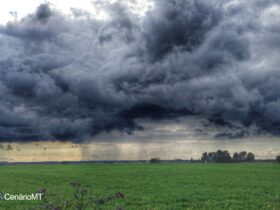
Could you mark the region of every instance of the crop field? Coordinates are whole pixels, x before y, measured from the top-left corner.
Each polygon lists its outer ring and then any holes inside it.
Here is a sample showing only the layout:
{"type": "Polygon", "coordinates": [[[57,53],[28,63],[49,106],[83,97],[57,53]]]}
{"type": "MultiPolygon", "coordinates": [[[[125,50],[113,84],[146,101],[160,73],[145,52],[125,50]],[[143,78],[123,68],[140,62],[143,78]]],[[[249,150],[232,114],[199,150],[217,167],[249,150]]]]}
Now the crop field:
{"type": "MultiPolygon", "coordinates": [[[[178,210],[182,209],[209,210],[221,209],[244,210],[251,210],[255,209],[259,210],[280,209],[280,165],[271,163],[215,164],[185,164],[181,163],[163,164],[93,164],[21,165],[0,166],[0,190],[2,193],[17,194],[27,194],[36,193],[39,189],[46,188],[45,199],[53,203],[74,202],[73,190],[69,183],[75,181],[87,188],[89,194],[95,198],[103,198],[109,195],[116,195],[113,193],[120,192],[125,197],[110,200],[96,207],[90,207],[84,206],[84,209],[117,209],[115,208],[130,210],[178,210]]],[[[37,209],[45,209],[44,200],[28,201],[2,200],[0,203],[0,209],[3,210],[9,209],[14,210],[27,210],[37,207],[37,209]]],[[[76,209],[72,207],[69,209],[76,209]]]]}

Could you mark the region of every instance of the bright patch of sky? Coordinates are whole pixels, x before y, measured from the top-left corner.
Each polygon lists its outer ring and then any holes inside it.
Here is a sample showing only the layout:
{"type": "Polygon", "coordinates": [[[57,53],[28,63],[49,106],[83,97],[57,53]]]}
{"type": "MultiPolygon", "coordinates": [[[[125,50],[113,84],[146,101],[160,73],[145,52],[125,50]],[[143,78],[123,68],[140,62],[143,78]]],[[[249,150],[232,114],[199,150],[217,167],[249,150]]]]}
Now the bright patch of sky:
{"type": "MultiPolygon", "coordinates": [[[[12,21],[16,19],[20,19],[29,14],[35,11],[38,6],[39,5],[47,2],[51,4],[55,8],[59,10],[63,13],[67,15],[72,15],[71,8],[81,9],[95,15],[95,17],[102,19],[102,18],[106,18],[106,14],[98,9],[96,5],[101,0],[66,0],[68,1],[62,0],[47,0],[49,1],[41,0],[30,0],[26,1],[18,0],[11,0],[7,1],[2,1],[0,7],[0,24],[5,24],[10,21],[12,21]]],[[[151,0],[133,0],[131,1],[125,1],[134,12],[140,16],[145,14],[153,5],[151,0]]],[[[117,0],[105,0],[102,2],[113,3],[119,1],[117,0]]]]}

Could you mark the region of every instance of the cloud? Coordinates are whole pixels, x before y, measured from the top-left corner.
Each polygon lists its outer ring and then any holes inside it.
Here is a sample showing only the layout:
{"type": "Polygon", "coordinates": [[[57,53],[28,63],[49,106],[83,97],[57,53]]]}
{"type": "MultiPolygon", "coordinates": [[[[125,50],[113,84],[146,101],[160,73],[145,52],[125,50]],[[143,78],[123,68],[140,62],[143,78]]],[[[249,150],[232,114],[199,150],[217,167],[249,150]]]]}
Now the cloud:
{"type": "Polygon", "coordinates": [[[73,17],[64,15],[47,4],[40,5],[35,12],[21,19],[0,26],[0,113],[0,141],[26,141],[59,139],[77,142],[89,139],[100,133],[115,130],[130,133],[136,130],[143,130],[143,126],[137,124],[136,119],[147,118],[151,120],[174,119],[184,116],[196,115],[213,123],[231,128],[236,124],[241,127],[238,131],[222,133],[218,137],[233,138],[247,136],[247,127],[256,126],[260,132],[268,132],[279,136],[280,117],[279,113],[279,59],[280,53],[279,20],[280,6],[277,1],[228,1],[222,4],[219,0],[203,1],[187,1],[169,0],[165,2],[155,1],[153,7],[144,17],[140,17],[131,11],[125,2],[107,3],[102,1],[94,2],[112,18],[98,19],[86,12],[73,9],[73,17]]]}

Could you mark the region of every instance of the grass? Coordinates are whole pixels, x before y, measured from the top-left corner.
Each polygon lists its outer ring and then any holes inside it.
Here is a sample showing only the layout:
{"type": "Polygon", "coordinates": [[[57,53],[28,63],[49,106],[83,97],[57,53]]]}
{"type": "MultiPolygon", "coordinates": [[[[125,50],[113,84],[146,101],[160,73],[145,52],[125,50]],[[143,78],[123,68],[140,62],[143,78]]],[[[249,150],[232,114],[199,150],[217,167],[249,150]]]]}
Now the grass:
{"type": "MultiPolygon", "coordinates": [[[[49,200],[65,200],[72,197],[72,192],[69,182],[75,180],[91,189],[95,195],[102,196],[114,193],[120,191],[125,194],[125,199],[109,202],[101,209],[114,209],[114,206],[121,206],[127,210],[177,210],[184,209],[211,210],[220,209],[245,210],[259,210],[280,209],[280,164],[264,163],[247,164],[242,164],[100,164],[60,165],[26,165],[0,166],[0,191],[11,194],[24,193],[34,193],[40,188],[47,188],[47,194],[46,195],[49,200]]],[[[27,210],[43,201],[0,201],[0,210],[27,210]]]]}

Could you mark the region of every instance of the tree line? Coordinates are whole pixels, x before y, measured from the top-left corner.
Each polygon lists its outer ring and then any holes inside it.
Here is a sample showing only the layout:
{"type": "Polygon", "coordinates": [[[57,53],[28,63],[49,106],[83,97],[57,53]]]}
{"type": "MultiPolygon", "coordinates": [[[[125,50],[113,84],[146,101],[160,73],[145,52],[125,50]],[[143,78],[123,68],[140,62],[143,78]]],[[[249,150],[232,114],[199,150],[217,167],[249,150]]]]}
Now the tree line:
{"type": "MultiPolygon", "coordinates": [[[[229,152],[227,150],[223,151],[222,150],[218,150],[215,152],[206,152],[202,153],[202,158],[201,156],[200,160],[193,160],[191,157],[190,162],[200,162],[205,163],[209,162],[218,163],[225,163],[244,162],[254,162],[255,160],[255,155],[251,152],[244,151],[240,152],[236,152],[231,156],[229,152]]],[[[162,162],[160,158],[158,157],[154,157],[156,158],[151,158],[149,162],[152,163],[158,163],[162,162]]],[[[275,159],[276,162],[280,163],[280,155],[277,155],[275,159]]],[[[177,159],[173,161],[182,161],[181,159],[177,159]]]]}
{"type": "Polygon", "coordinates": [[[224,163],[235,162],[251,162],[255,161],[255,155],[251,152],[241,151],[243,152],[235,152],[232,157],[229,152],[227,150],[223,151],[222,150],[218,150],[215,152],[208,152],[210,153],[205,152],[203,153],[201,158],[201,162],[205,163],[208,162],[224,163]]]}

